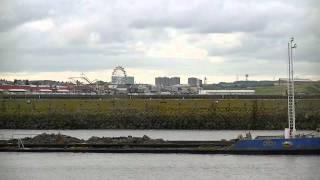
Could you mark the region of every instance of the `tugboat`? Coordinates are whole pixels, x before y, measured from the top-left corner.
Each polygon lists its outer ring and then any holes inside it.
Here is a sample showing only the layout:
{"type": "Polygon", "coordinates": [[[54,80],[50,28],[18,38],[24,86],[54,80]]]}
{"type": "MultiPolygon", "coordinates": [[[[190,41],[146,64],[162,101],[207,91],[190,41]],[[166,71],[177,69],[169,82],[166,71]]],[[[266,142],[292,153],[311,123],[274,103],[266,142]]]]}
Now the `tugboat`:
{"type": "Polygon", "coordinates": [[[284,129],[284,135],[278,136],[258,136],[254,139],[251,138],[251,134],[249,133],[244,137],[240,136],[233,146],[232,145],[232,149],[235,153],[250,154],[320,154],[320,138],[319,134],[320,129],[317,129],[316,132],[304,135],[296,134],[295,123],[295,111],[294,88],[293,63],[292,50],[296,48],[296,43],[294,43],[294,38],[291,38],[288,44],[288,56],[289,62],[288,71],[288,85],[287,89],[288,99],[288,121],[289,127],[284,129]]]}

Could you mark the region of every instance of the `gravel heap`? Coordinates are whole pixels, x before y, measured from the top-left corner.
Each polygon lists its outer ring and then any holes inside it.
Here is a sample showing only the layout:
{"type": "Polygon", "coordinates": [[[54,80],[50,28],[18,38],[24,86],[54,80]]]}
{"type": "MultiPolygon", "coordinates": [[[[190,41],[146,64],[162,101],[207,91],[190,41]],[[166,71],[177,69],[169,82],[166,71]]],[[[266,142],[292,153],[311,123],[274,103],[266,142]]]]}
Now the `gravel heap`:
{"type": "Polygon", "coordinates": [[[39,135],[38,135],[32,138],[28,137],[22,139],[23,143],[26,144],[61,144],[78,143],[83,143],[84,141],[84,140],[69,136],[65,135],[58,133],[60,134],[48,134],[44,133],[39,135]]]}
{"type": "MultiPolygon", "coordinates": [[[[152,139],[149,137],[145,135],[142,137],[134,137],[130,136],[126,137],[99,137],[93,136],[87,140],[80,139],[73,137],[61,134],[51,134],[43,133],[38,135],[31,138],[29,137],[23,138],[22,141],[25,144],[67,144],[78,143],[99,144],[106,144],[113,143],[111,144],[122,143],[138,144],[157,143],[161,143],[166,142],[162,139],[152,139]]],[[[7,141],[7,143],[16,143],[19,141],[16,139],[12,139],[7,141]]]]}
{"type": "Polygon", "coordinates": [[[149,137],[145,135],[142,137],[134,137],[130,136],[126,137],[99,137],[93,136],[86,141],[86,143],[91,144],[97,144],[114,143],[127,143],[138,144],[155,143],[162,143],[165,141],[162,139],[152,139],[149,137]]]}

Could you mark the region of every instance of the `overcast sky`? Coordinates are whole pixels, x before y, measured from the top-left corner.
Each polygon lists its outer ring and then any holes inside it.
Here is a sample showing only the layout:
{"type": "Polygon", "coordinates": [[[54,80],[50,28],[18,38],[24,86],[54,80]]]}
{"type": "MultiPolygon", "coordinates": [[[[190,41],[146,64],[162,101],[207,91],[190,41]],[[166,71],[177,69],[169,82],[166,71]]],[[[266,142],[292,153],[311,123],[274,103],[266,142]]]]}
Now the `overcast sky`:
{"type": "Polygon", "coordinates": [[[0,0],[0,78],[12,79],[17,78],[66,80],[71,76],[79,76],[82,71],[90,78],[110,81],[112,69],[116,66],[120,65],[126,68],[128,75],[135,76],[136,82],[153,83],[156,76],[180,76],[184,84],[189,76],[201,78],[207,77],[209,82],[232,81],[244,79],[244,75],[248,73],[251,80],[276,79],[280,77],[286,77],[287,43],[290,37],[294,36],[298,47],[294,53],[295,75],[300,78],[320,79],[320,62],[319,58],[320,46],[320,1],[297,0],[279,1],[242,1],[184,0],[166,1],[134,0],[117,1],[97,0],[93,1],[67,0],[0,0]]]}

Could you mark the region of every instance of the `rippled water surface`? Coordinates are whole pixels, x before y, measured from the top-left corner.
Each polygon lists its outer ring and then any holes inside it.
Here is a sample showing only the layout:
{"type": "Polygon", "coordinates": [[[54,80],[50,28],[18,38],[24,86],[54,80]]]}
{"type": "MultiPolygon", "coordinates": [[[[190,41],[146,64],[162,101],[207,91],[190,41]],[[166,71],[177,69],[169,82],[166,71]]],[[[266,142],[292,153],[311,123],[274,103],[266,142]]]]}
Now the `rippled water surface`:
{"type": "Polygon", "coordinates": [[[105,154],[83,153],[0,153],[0,178],[6,180],[57,180],[70,179],[87,180],[116,179],[139,179],[143,180],[160,179],[182,179],[186,180],[203,179],[257,179],[261,180],[266,179],[320,179],[320,174],[319,170],[320,164],[320,156],[260,156],[228,155],[201,155],[179,154],[105,154]]]}

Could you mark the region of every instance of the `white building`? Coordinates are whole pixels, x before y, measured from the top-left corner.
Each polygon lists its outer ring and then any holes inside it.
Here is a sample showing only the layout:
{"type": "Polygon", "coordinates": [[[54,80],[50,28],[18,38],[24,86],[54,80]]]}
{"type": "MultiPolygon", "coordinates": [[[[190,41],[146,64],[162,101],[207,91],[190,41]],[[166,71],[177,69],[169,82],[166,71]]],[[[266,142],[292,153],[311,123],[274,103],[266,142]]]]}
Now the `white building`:
{"type": "Polygon", "coordinates": [[[255,94],[255,90],[200,90],[199,93],[201,95],[253,95],[255,94]]]}

